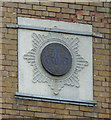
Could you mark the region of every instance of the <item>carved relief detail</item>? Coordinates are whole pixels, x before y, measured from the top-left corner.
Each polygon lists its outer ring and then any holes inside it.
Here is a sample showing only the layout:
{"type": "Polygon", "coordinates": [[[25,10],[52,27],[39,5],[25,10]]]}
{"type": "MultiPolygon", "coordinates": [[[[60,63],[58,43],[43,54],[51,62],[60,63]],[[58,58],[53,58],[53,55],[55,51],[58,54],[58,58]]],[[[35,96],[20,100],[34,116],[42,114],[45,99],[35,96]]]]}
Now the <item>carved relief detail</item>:
{"type": "Polygon", "coordinates": [[[30,63],[31,66],[33,66],[33,80],[31,80],[35,83],[37,82],[44,83],[48,83],[48,84],[51,88],[52,89],[54,94],[59,94],[60,90],[66,85],[71,86],[80,87],[79,81],[79,77],[78,73],[86,66],[88,66],[88,62],[81,56],[80,56],[78,48],[79,46],[79,39],[78,37],[72,38],[67,38],[63,36],[65,35],[58,33],[50,33],[47,35],[46,36],[34,33],[33,32],[32,37],[33,38],[32,43],[33,47],[28,53],[24,54],[24,59],[26,59],[28,63],[30,63]],[[71,69],[66,75],[60,76],[53,76],[46,72],[42,66],[41,64],[40,57],[42,51],[45,46],[49,44],[50,43],[58,43],[62,44],[67,47],[70,52],[71,52],[72,58],[72,65],[71,69]]]}

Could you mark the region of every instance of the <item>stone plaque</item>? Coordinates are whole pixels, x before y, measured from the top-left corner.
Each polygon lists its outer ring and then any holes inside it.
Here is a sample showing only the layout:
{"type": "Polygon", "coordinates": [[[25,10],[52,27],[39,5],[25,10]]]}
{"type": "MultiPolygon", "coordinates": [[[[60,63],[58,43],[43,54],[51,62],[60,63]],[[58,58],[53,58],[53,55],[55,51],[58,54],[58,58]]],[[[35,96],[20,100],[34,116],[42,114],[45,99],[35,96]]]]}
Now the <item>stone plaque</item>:
{"type": "Polygon", "coordinates": [[[52,44],[48,44],[43,50],[41,54],[41,62],[46,71],[52,75],[56,76],[60,76],[64,75],[69,72],[70,69],[72,65],[72,57],[69,51],[64,45],[57,43],[50,43],[52,44]]]}
{"type": "MultiPolygon", "coordinates": [[[[76,35],[68,33],[60,33],[49,31],[51,32],[45,30],[44,28],[45,31],[38,30],[18,29],[18,83],[19,88],[18,92],[22,93],[48,97],[53,97],[57,98],[70,99],[93,100],[93,68],[92,59],[93,61],[92,54],[92,38],[93,37],[89,36],[76,35]]],[[[19,25],[30,26],[34,26],[34,29],[37,27],[46,28],[50,30],[55,29],[56,25],[56,29],[66,31],[78,31],[82,33],[92,32],[92,26],[90,25],[85,24],[81,24],[58,21],[29,18],[25,18],[19,17],[18,19],[18,23],[19,25]]]]}

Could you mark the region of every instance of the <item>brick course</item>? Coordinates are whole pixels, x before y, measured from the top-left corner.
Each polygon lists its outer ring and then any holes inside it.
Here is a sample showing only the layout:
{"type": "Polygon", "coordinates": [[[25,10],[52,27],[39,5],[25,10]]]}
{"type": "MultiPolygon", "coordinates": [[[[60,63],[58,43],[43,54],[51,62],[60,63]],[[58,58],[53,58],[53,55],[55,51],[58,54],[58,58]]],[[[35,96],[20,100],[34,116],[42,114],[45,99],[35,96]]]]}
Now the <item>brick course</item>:
{"type": "Polygon", "coordinates": [[[0,98],[0,107],[2,104],[2,112],[0,108],[0,112],[3,118],[20,118],[27,117],[56,118],[80,118],[84,117],[103,118],[111,118],[111,95],[110,97],[111,89],[111,83],[109,78],[111,73],[110,64],[110,48],[111,44],[110,37],[110,27],[111,23],[110,14],[111,9],[109,3],[105,2],[105,3],[101,2],[97,3],[91,2],[74,2],[76,3],[66,2],[62,3],[56,2],[39,2],[35,3],[27,2],[4,2],[0,5],[2,10],[2,16],[0,13],[0,18],[2,18],[2,24],[0,27],[2,27],[2,41],[0,41],[0,73],[2,76],[2,86],[0,83],[0,91],[2,89],[2,100],[0,98]],[[6,24],[17,24],[17,16],[25,17],[42,19],[46,19],[62,21],[82,23],[85,24],[89,24],[93,26],[93,32],[98,32],[102,34],[104,38],[93,38],[93,44],[94,74],[93,73],[94,79],[94,100],[98,102],[96,107],[92,107],[72,105],[56,103],[40,102],[42,101],[25,100],[15,99],[14,96],[15,92],[17,92],[17,81],[18,83],[17,76],[17,29],[6,28],[6,24]]]}

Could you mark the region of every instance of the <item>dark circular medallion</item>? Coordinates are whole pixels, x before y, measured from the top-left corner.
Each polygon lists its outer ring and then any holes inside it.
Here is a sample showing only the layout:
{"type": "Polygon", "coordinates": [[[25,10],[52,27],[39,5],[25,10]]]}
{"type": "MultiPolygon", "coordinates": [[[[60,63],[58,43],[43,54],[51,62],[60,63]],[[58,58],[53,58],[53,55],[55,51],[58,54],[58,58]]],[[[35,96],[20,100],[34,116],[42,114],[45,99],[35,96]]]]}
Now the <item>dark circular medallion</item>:
{"type": "Polygon", "coordinates": [[[59,43],[50,43],[52,44],[48,44],[42,51],[41,56],[41,63],[45,70],[52,75],[56,76],[60,76],[64,75],[69,72],[70,68],[71,70],[72,62],[72,57],[68,49],[63,45],[59,43]]]}

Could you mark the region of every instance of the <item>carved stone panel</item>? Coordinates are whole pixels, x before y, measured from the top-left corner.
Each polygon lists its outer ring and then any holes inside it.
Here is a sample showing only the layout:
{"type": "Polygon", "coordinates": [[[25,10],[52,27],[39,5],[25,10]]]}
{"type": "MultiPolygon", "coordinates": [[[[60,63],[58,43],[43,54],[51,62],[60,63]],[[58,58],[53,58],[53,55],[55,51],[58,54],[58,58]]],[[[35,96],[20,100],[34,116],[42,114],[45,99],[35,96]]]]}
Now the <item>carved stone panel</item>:
{"type": "MultiPolygon", "coordinates": [[[[20,30],[22,29],[18,30],[18,55],[19,65],[18,69],[19,75],[18,80],[19,78],[19,91],[20,93],[24,93],[52,97],[58,97],[67,99],[74,99],[93,100],[93,87],[92,66],[92,37],[76,35],[59,33],[45,31],[25,30],[27,29],[20,30]]],[[[43,25],[45,24],[46,27],[50,27],[55,26],[59,29],[61,28],[66,30],[65,24],[67,24],[68,28],[69,29],[76,30],[77,25],[73,24],[75,23],[70,24],[65,22],[61,22],[61,26],[59,26],[59,22],[52,21],[46,20],[42,20],[40,21],[36,19],[23,18],[19,18],[18,21],[20,25],[41,26],[42,28],[41,24],[37,24],[42,21],[43,25]],[[50,26],[47,24],[50,23],[50,26]]],[[[91,31],[92,26],[79,24],[77,29],[81,31],[82,30],[78,28],[84,28],[86,33],[87,32],[91,31]]]]}

